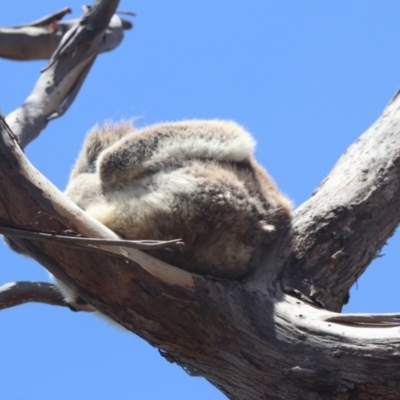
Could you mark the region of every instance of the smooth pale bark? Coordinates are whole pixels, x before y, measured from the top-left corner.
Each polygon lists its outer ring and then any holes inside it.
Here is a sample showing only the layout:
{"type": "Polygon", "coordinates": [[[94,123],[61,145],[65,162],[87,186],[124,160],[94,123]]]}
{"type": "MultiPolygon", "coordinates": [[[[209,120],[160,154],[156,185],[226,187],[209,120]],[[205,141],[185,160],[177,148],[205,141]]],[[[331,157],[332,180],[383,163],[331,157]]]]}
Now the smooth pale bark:
{"type": "Polygon", "coordinates": [[[18,138],[20,144],[23,148],[38,136],[50,120],[62,116],[73,102],[81,87],[97,55],[104,45],[107,38],[105,34],[109,24],[115,28],[115,32],[119,32],[119,40],[112,42],[115,47],[122,39],[122,21],[114,14],[118,5],[118,0],[102,1],[98,0],[93,7],[88,10],[64,35],[57,48],[53,54],[48,65],[43,71],[32,91],[21,107],[9,114],[6,119],[13,132],[18,138]]]}
{"type": "Polygon", "coordinates": [[[71,12],[70,8],[65,8],[57,12],[32,23],[14,27],[0,27],[0,57],[15,60],[27,60],[46,59],[50,58],[52,54],[58,45],[66,31],[72,27],[71,23],[67,22],[59,22],[65,15],[71,12]]]}
{"type": "MultiPolygon", "coordinates": [[[[42,59],[50,59],[52,55],[59,45],[65,33],[77,24],[81,20],[76,19],[64,21],[59,20],[72,11],[68,8],[65,8],[38,21],[20,26],[10,27],[0,27],[0,57],[9,59],[22,61],[42,59]]],[[[101,45],[99,52],[111,51],[120,44],[123,38],[123,30],[132,28],[132,23],[126,20],[116,17],[111,20],[101,45]]]]}
{"type": "MultiPolygon", "coordinates": [[[[396,96],[376,123],[343,155],[331,173],[310,199],[294,212],[292,226],[260,263],[255,274],[242,281],[225,281],[191,274],[155,259],[138,250],[112,246],[102,243],[91,249],[68,247],[60,243],[14,237],[15,241],[57,277],[74,289],[93,307],[157,347],[165,358],[182,366],[189,374],[205,377],[231,399],[400,399],[400,371],[398,367],[400,327],[400,315],[344,315],[334,312],[340,310],[350,288],[394,231],[400,218],[400,96],[396,96]]],[[[28,143],[41,130],[32,121],[47,120],[56,110],[37,108],[38,103],[28,102],[35,118],[20,121],[10,118],[13,133],[0,117],[0,183],[0,222],[2,226],[73,237],[80,235],[92,238],[118,239],[114,233],[86,214],[62,194],[27,161],[19,145],[28,143]]],[[[70,57],[83,31],[78,28],[54,55],[48,70],[59,64],[53,75],[63,71],[66,78],[72,73],[78,80],[87,73],[86,67],[92,62],[82,56],[70,57]]],[[[37,84],[33,92],[34,96],[44,101],[44,85],[37,84]]],[[[96,15],[111,18],[111,9],[100,9],[96,15]]],[[[94,5],[109,7],[111,2],[102,0],[94,5]]],[[[67,84],[63,95],[68,98],[72,87],[67,84]]],[[[8,295],[12,292],[12,287],[7,287],[8,295]]]]}

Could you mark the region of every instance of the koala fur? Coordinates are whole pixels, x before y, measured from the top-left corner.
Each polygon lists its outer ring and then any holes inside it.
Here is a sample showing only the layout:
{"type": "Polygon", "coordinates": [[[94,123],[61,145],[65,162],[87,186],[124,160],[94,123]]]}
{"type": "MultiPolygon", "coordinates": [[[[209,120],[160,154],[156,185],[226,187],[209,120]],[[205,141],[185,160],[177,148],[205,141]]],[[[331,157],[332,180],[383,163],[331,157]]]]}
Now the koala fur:
{"type": "Polygon", "coordinates": [[[291,205],[288,199],[279,192],[270,176],[253,158],[254,141],[250,134],[234,122],[215,120],[207,121],[194,120],[172,123],[164,123],[137,130],[128,122],[95,127],[89,132],[72,173],[65,193],[76,204],[125,239],[135,239],[168,240],[180,238],[185,242],[185,252],[149,251],[154,256],[183,269],[193,272],[221,278],[240,279],[253,270],[258,259],[269,247],[277,235],[289,226],[291,205]]]}
{"type": "MultiPolygon", "coordinates": [[[[241,279],[255,268],[259,259],[272,245],[276,237],[290,226],[291,203],[277,188],[269,175],[254,159],[253,154],[255,143],[250,134],[235,122],[216,120],[193,120],[173,123],[164,123],[136,130],[130,122],[122,122],[93,128],[87,136],[77,161],[72,171],[65,194],[80,207],[125,239],[142,240],[162,240],[183,239],[186,248],[183,253],[162,250],[148,251],[152,255],[180,268],[196,273],[220,278],[241,279]]],[[[68,304],[83,304],[78,295],[62,282],[54,278],[68,304]]],[[[10,238],[6,239],[11,248],[21,253],[10,238]]]]}

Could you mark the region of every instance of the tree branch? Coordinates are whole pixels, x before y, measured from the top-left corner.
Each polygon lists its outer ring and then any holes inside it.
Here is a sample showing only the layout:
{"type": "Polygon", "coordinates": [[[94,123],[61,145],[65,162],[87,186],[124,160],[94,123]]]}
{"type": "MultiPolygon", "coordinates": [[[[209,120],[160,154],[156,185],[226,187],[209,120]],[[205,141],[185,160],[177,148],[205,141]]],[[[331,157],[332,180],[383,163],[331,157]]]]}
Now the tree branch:
{"type": "MultiPolygon", "coordinates": [[[[42,73],[32,92],[22,106],[7,116],[7,122],[18,139],[21,146],[24,147],[40,134],[50,120],[63,114],[75,98],[100,49],[103,41],[104,33],[108,26],[110,19],[115,11],[118,4],[117,0],[108,1],[96,1],[95,5],[65,34],[59,46],[53,55],[48,66],[42,73]]],[[[118,17],[114,17],[114,22],[121,26],[121,22],[118,17]]]]}
{"type": "Polygon", "coordinates": [[[66,303],[64,299],[56,285],[44,282],[33,282],[23,281],[21,282],[16,282],[8,283],[0,287],[0,310],[20,305],[31,302],[67,307],[74,311],[81,311],[92,312],[93,308],[86,303],[79,304],[75,302],[73,305],[66,303]]]}
{"type": "Polygon", "coordinates": [[[0,310],[20,305],[29,302],[35,302],[66,307],[68,306],[54,284],[51,284],[43,282],[13,282],[0,286],[0,310]]]}
{"type": "Polygon", "coordinates": [[[47,27],[52,24],[56,22],[61,20],[65,15],[70,13],[72,12],[71,8],[67,7],[64,8],[52,14],[43,17],[31,23],[15,26],[11,28],[35,27],[47,27]]]}
{"type": "MultiPolygon", "coordinates": [[[[59,20],[71,11],[68,7],[61,10],[32,23],[13,27],[0,27],[0,57],[15,60],[27,60],[50,59],[52,55],[60,43],[64,34],[74,26],[80,22],[76,19],[64,21],[59,20]]],[[[105,33],[104,39],[98,53],[109,51],[113,49],[119,45],[123,38],[123,30],[132,29],[132,24],[128,21],[115,16],[113,17],[105,33]]]]}
{"type": "Polygon", "coordinates": [[[296,210],[293,220],[293,250],[288,257],[283,282],[286,291],[293,294],[295,290],[306,295],[316,303],[328,309],[339,311],[350,288],[379,252],[400,222],[400,96],[393,99],[377,122],[346,151],[332,171],[309,200],[296,210]]]}
{"type": "Polygon", "coordinates": [[[328,322],[333,322],[346,324],[354,326],[358,325],[365,326],[386,326],[391,327],[396,326],[400,326],[400,314],[340,314],[336,315],[330,315],[324,320],[328,322]]]}
{"type": "MultiPolygon", "coordinates": [[[[377,393],[389,382],[400,382],[397,357],[391,350],[398,342],[398,328],[386,326],[391,318],[387,318],[378,330],[365,324],[358,328],[342,324],[350,321],[328,319],[337,315],[311,306],[281,292],[279,281],[271,282],[267,290],[255,286],[251,279],[247,282],[224,281],[196,276],[175,268],[133,249],[112,248],[113,254],[101,254],[97,252],[67,248],[54,243],[16,239],[17,243],[97,310],[162,350],[163,354],[189,371],[205,377],[218,387],[231,399],[254,400],[262,397],[291,399],[306,398],[312,392],[320,393],[322,387],[329,387],[329,394],[350,392],[355,384],[368,385],[369,393],[377,393]],[[367,343],[374,343],[372,353],[367,343]],[[324,341],[316,340],[320,335],[324,341]]],[[[0,180],[7,190],[0,192],[0,220],[9,225],[32,225],[36,230],[61,232],[69,230],[91,237],[117,238],[115,234],[87,215],[42,177],[27,161],[4,122],[0,118],[0,180]]],[[[390,386],[397,394],[400,389],[396,386],[390,386]]],[[[392,317],[393,323],[398,323],[398,317],[392,317]]]]}

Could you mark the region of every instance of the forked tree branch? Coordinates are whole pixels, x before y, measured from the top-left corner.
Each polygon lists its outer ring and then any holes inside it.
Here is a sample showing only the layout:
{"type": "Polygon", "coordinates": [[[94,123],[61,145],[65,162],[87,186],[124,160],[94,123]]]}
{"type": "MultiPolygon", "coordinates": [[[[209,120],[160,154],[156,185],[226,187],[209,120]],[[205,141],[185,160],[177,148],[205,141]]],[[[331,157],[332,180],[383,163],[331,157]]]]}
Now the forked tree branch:
{"type": "MultiPolygon", "coordinates": [[[[18,239],[18,244],[98,310],[162,350],[164,355],[198,375],[204,376],[232,399],[251,400],[263,397],[291,399],[308,398],[310,393],[321,393],[321,387],[329,387],[329,394],[351,393],[355,400],[387,391],[386,399],[396,399],[400,392],[400,376],[396,355],[392,350],[398,341],[398,316],[382,316],[379,324],[376,316],[368,317],[374,324],[364,323],[357,317],[342,318],[338,315],[314,308],[281,292],[278,274],[263,288],[258,281],[232,282],[199,277],[167,265],[136,250],[113,248],[113,255],[67,248],[59,244],[18,239]],[[373,353],[367,344],[373,344],[373,353]]],[[[0,192],[0,220],[7,225],[23,225],[30,224],[40,231],[71,231],[90,237],[115,238],[115,234],[88,216],[60,193],[29,164],[17,144],[12,134],[0,118],[0,179],[8,190],[0,192]]],[[[291,247],[291,238],[286,236],[269,257],[273,265],[285,265],[284,257],[291,247]]]]}
{"type": "Polygon", "coordinates": [[[309,200],[296,210],[293,220],[293,252],[288,260],[283,282],[287,291],[293,288],[306,295],[322,307],[339,312],[349,290],[365,270],[372,260],[377,257],[381,249],[398,225],[400,221],[400,96],[396,96],[373,126],[352,145],[340,159],[332,171],[309,200]]]}
{"type": "MultiPolygon", "coordinates": [[[[18,139],[20,144],[23,148],[31,141],[36,138],[45,127],[49,120],[63,115],[75,98],[95,59],[102,46],[105,32],[118,5],[118,0],[110,0],[108,1],[97,1],[64,35],[58,47],[52,56],[48,66],[42,73],[32,92],[22,106],[7,116],[7,122],[18,139]]],[[[122,24],[120,19],[114,15],[112,24],[119,25],[122,33],[122,24]]]]}
{"type": "MultiPolygon", "coordinates": [[[[311,199],[298,209],[294,215],[293,226],[265,257],[254,275],[243,281],[228,281],[198,276],[168,265],[137,250],[98,244],[109,253],[67,247],[54,242],[15,238],[16,243],[96,309],[159,348],[167,359],[180,365],[193,374],[205,377],[231,399],[254,400],[262,398],[281,399],[356,399],[371,398],[400,399],[400,372],[398,366],[399,315],[367,316],[343,316],[314,306],[318,305],[333,310],[340,309],[345,293],[391,234],[399,220],[400,99],[396,97],[379,120],[341,159],[331,174],[311,199]]],[[[7,190],[0,191],[0,223],[5,226],[21,226],[40,232],[73,233],[91,238],[118,239],[116,235],[77,207],[30,165],[19,147],[15,136],[0,117],[0,181],[7,190]]],[[[54,113],[59,114],[62,104],[81,82],[96,54],[93,47],[86,42],[84,28],[79,25],[63,42],[46,71],[52,71],[53,88],[60,84],[56,78],[74,76],[73,82],[65,85],[64,97],[60,100],[51,91],[50,98],[58,104],[55,110],[46,109],[41,117],[46,123],[54,113]],[[92,58],[83,57],[88,48],[92,58]]],[[[12,119],[17,136],[24,145],[32,139],[32,123],[40,121],[32,112],[38,104],[32,98],[23,106],[21,125],[12,119]]],[[[94,6],[105,7],[101,12],[111,17],[107,4],[118,2],[99,0],[94,6]]],[[[36,93],[42,93],[46,85],[37,84],[36,93]]]]}

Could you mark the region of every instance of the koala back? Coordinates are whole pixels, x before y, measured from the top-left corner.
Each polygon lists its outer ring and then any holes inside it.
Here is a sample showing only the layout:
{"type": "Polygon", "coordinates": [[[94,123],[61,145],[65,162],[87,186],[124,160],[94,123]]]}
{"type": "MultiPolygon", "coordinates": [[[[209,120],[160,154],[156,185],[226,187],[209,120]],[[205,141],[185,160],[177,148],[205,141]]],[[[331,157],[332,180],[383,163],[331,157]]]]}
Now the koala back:
{"type": "Polygon", "coordinates": [[[70,179],[66,194],[82,208],[122,237],[128,239],[168,240],[182,238],[186,245],[184,253],[161,250],[149,252],[160,259],[190,271],[222,278],[239,279],[251,272],[260,257],[271,245],[277,236],[289,226],[291,205],[288,199],[279,192],[270,176],[253,158],[254,141],[250,134],[232,121],[188,121],[160,124],[137,130],[131,125],[108,125],[102,129],[96,128],[89,133],[70,179]]]}

